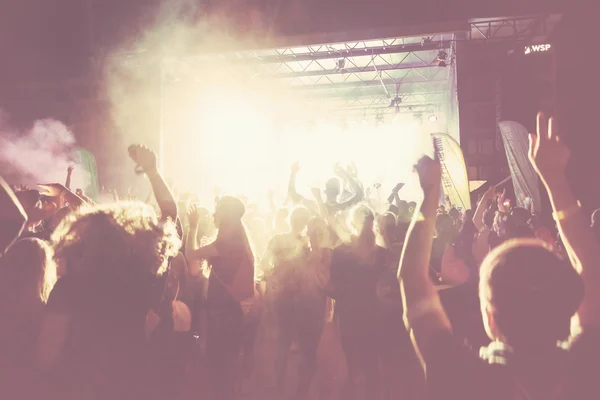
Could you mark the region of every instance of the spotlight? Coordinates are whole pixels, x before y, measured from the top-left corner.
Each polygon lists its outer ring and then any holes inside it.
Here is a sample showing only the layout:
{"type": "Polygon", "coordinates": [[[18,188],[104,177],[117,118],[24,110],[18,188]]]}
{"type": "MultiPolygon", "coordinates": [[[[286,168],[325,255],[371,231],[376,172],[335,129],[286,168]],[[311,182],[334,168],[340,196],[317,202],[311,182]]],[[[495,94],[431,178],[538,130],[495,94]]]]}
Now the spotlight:
{"type": "Polygon", "coordinates": [[[438,119],[436,115],[432,114],[428,117],[429,122],[433,123],[437,121],[438,119]]]}
{"type": "Polygon", "coordinates": [[[447,67],[447,63],[446,62],[448,55],[445,51],[441,50],[438,53],[438,54],[435,61],[436,62],[438,63],[438,67],[447,67]]]}
{"type": "Polygon", "coordinates": [[[347,72],[345,68],[345,60],[343,57],[342,59],[338,59],[336,63],[336,70],[342,73],[343,74],[347,72]]]}
{"type": "Polygon", "coordinates": [[[402,99],[401,98],[397,96],[398,97],[393,98],[390,103],[389,107],[391,108],[396,107],[394,108],[398,109],[400,104],[402,103],[402,99]]]}

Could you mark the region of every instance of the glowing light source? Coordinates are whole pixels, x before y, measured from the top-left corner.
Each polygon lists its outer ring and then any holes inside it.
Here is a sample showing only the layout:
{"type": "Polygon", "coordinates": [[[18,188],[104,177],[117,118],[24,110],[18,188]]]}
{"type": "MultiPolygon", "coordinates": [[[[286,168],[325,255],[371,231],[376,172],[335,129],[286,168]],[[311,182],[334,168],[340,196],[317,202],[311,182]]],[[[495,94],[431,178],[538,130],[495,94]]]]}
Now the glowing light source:
{"type": "Polygon", "coordinates": [[[164,138],[169,143],[166,160],[167,173],[174,178],[179,186],[196,192],[200,202],[210,207],[214,198],[214,189],[231,194],[242,194],[261,207],[268,207],[265,196],[270,190],[285,195],[291,165],[298,160],[302,166],[297,182],[297,190],[307,197],[311,197],[311,188],[323,188],[325,181],[333,175],[333,163],[340,162],[342,166],[352,162],[358,167],[361,180],[370,185],[376,183],[381,185],[382,193],[390,190],[399,182],[407,183],[402,193],[407,197],[419,195],[419,186],[410,173],[414,164],[423,153],[423,146],[431,146],[428,134],[421,121],[413,120],[410,115],[396,114],[393,119],[383,119],[381,114],[371,118],[365,113],[347,124],[341,123],[335,118],[317,119],[311,109],[299,107],[300,101],[294,101],[276,90],[265,91],[263,87],[257,89],[215,85],[199,92],[190,90],[171,99],[176,105],[168,132],[174,132],[164,138]]]}
{"type": "Polygon", "coordinates": [[[429,122],[433,123],[437,121],[438,119],[438,118],[435,114],[431,114],[428,118],[429,122]]]}

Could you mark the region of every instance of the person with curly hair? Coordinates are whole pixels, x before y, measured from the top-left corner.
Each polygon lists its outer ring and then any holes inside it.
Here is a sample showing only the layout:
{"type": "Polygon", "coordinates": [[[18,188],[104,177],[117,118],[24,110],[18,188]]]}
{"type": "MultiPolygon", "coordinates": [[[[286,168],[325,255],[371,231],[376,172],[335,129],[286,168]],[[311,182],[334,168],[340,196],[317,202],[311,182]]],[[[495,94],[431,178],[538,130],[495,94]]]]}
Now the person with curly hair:
{"type": "Polygon", "coordinates": [[[56,260],[64,273],[50,294],[41,329],[38,359],[39,365],[47,371],[55,393],[65,399],[112,399],[151,398],[158,382],[153,378],[153,365],[149,364],[148,339],[152,330],[157,326],[153,307],[164,291],[164,278],[171,258],[176,256],[181,244],[174,223],[169,219],[160,221],[151,206],[135,202],[123,203],[83,208],[67,216],[56,229],[52,236],[56,260]]]}

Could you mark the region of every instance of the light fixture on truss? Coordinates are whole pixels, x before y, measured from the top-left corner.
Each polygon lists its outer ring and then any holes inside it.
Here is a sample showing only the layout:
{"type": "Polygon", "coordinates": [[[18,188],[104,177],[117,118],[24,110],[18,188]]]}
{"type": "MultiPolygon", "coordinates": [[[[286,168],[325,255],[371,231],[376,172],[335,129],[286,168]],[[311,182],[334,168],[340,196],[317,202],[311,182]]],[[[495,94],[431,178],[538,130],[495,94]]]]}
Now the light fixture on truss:
{"type": "Polygon", "coordinates": [[[347,71],[345,68],[345,58],[341,58],[337,60],[336,65],[336,71],[337,71],[343,74],[347,72],[347,71]]]}
{"type": "Polygon", "coordinates": [[[447,67],[447,61],[448,55],[444,50],[440,50],[434,62],[436,62],[438,67],[447,67]]]}

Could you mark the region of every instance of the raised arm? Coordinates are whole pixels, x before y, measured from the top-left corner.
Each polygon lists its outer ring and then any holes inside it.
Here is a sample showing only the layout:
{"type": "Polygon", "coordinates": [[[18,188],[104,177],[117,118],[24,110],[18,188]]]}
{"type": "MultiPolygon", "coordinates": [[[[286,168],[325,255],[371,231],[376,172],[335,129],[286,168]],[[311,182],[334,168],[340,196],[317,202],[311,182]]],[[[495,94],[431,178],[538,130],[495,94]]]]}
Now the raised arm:
{"type": "Polygon", "coordinates": [[[0,254],[2,254],[11,243],[19,236],[27,221],[27,216],[23,208],[14,194],[6,182],[0,177],[0,225],[3,227],[0,230],[0,254]]]}
{"type": "Polygon", "coordinates": [[[74,167],[75,166],[71,165],[67,168],[67,175],[65,185],[66,188],[70,190],[71,188],[71,183],[72,173],[74,169],[74,167]]]}
{"type": "Polygon", "coordinates": [[[296,186],[296,179],[297,175],[300,170],[300,166],[298,162],[297,162],[292,165],[288,186],[288,196],[294,204],[301,204],[304,206],[314,214],[318,215],[318,206],[315,202],[308,199],[297,193],[296,186]]]}
{"type": "Polygon", "coordinates": [[[473,222],[478,232],[482,232],[484,228],[483,220],[483,216],[485,211],[489,205],[489,202],[493,199],[494,195],[494,189],[491,185],[484,194],[481,199],[476,209],[475,213],[473,217],[473,222]]]}
{"type": "Polygon", "coordinates": [[[415,213],[408,231],[400,262],[398,274],[403,300],[405,324],[410,333],[416,348],[420,354],[427,354],[429,343],[434,336],[442,331],[451,329],[450,323],[443,309],[437,292],[429,276],[429,264],[434,232],[436,213],[440,196],[441,171],[439,161],[424,157],[419,162],[416,167],[424,194],[423,200],[415,213]]]}
{"type": "Polygon", "coordinates": [[[393,189],[390,195],[387,200],[387,202],[391,205],[395,203],[398,204],[400,199],[399,198],[399,191],[406,185],[403,183],[398,183],[393,189]]]}
{"type": "Polygon", "coordinates": [[[588,218],[584,214],[568,182],[566,174],[566,168],[570,155],[570,151],[560,140],[554,129],[552,117],[546,125],[544,116],[540,113],[538,117],[538,123],[537,134],[530,134],[530,141],[529,158],[539,175],[548,192],[554,215],[566,251],[574,267],[582,277],[585,285],[585,296],[578,313],[580,323],[583,327],[588,326],[600,327],[600,270],[597,266],[600,262],[600,248],[590,226],[588,218]]]}
{"type": "Polygon", "coordinates": [[[346,201],[338,204],[334,207],[336,211],[341,211],[345,209],[349,208],[363,200],[365,196],[363,189],[360,184],[357,178],[353,176],[348,172],[342,168],[338,164],[334,171],[340,178],[346,180],[350,185],[351,191],[354,193],[352,197],[346,201]]]}
{"type": "Polygon", "coordinates": [[[142,145],[131,145],[128,150],[130,156],[143,173],[147,175],[151,183],[155,198],[161,211],[161,218],[165,219],[170,217],[173,221],[177,221],[177,204],[165,181],[158,171],[156,154],[148,148],[142,145]]]}

